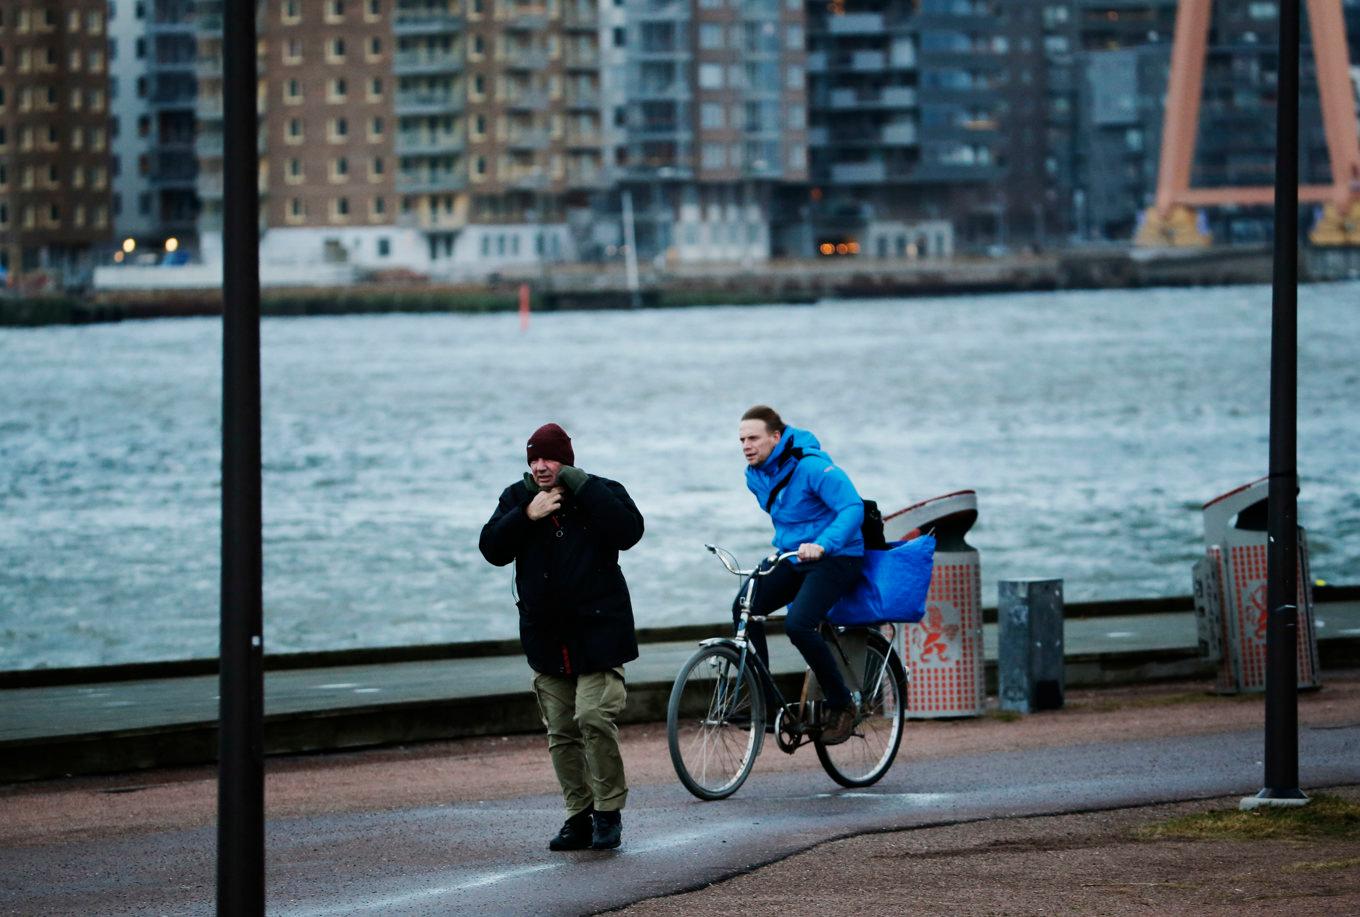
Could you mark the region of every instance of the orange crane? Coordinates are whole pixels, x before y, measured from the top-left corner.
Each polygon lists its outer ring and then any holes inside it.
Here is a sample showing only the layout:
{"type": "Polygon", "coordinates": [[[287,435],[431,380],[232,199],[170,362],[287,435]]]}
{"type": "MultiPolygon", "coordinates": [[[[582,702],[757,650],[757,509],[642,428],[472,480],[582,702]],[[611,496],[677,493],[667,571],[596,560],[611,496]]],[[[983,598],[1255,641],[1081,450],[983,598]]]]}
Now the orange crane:
{"type": "MultiPolygon", "coordinates": [[[[1194,157],[1212,0],[1179,0],[1174,36],[1155,203],[1146,213],[1134,243],[1139,246],[1205,246],[1211,240],[1197,228],[1195,207],[1231,205],[1273,205],[1274,191],[1272,186],[1192,188],[1189,181],[1194,157]]],[[[1340,0],[1307,0],[1320,101],[1332,175],[1330,185],[1307,185],[1299,187],[1298,201],[1324,204],[1323,216],[1310,234],[1310,240],[1317,245],[1360,245],[1360,137],[1340,0]]]]}

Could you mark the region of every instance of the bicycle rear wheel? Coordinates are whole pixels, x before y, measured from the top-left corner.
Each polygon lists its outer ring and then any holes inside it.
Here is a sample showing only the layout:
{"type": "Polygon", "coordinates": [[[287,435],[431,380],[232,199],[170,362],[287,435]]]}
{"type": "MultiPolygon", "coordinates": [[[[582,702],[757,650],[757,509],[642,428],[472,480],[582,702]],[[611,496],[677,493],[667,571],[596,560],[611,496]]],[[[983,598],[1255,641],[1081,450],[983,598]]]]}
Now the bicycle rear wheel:
{"type": "Polygon", "coordinates": [[[906,703],[905,677],[899,657],[880,633],[873,631],[868,635],[859,721],[847,742],[828,746],[816,741],[814,747],[821,764],[833,780],[845,787],[866,787],[876,782],[890,769],[901,742],[906,703]]]}
{"type": "Polygon", "coordinates": [[[668,704],[667,731],[670,756],[679,779],[691,793],[704,800],[724,799],[736,791],[748,776],[762,745],[764,733],[764,700],[755,671],[743,662],[740,651],[733,646],[720,644],[700,648],[683,665],[675,681],[668,704]]]}

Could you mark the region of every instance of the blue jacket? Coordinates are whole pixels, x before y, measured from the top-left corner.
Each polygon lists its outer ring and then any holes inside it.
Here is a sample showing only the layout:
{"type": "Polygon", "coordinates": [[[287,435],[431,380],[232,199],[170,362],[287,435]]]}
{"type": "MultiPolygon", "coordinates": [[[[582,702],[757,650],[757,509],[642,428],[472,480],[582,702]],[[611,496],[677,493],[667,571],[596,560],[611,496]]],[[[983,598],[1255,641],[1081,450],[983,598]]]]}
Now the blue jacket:
{"type": "Polygon", "coordinates": [[[764,463],[746,469],[746,483],[763,510],[771,493],[784,479],[789,482],[778,491],[769,510],[775,530],[773,545],[782,551],[792,551],[805,542],[818,543],[831,556],[863,556],[864,546],[861,530],[863,519],[863,502],[849,478],[821,449],[818,439],[808,431],[788,426],[779,443],[764,463]]]}

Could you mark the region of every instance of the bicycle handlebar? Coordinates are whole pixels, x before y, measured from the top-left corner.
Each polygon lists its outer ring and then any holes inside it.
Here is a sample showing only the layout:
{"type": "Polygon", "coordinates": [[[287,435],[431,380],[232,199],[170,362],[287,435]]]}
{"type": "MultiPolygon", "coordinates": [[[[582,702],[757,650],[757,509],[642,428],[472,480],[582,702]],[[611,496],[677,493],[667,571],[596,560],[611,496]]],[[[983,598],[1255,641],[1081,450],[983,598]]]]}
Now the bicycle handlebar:
{"type": "Polygon", "coordinates": [[[797,556],[798,551],[777,552],[770,555],[763,561],[763,565],[753,570],[743,570],[739,568],[735,556],[725,549],[713,544],[704,544],[705,548],[718,557],[728,571],[739,576],[766,575],[781,563],[789,559],[797,556]]]}

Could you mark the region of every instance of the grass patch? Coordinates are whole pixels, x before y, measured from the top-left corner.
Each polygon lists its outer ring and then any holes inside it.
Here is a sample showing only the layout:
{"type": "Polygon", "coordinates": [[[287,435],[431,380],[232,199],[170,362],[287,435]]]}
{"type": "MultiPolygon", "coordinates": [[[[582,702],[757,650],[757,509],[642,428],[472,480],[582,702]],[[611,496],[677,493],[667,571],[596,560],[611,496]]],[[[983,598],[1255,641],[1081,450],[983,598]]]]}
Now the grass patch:
{"type": "Polygon", "coordinates": [[[1303,807],[1260,808],[1249,811],[1208,812],[1174,818],[1135,829],[1135,836],[1144,840],[1233,840],[1250,841],[1270,839],[1315,839],[1360,840],[1360,803],[1321,793],[1303,807]]]}
{"type": "Polygon", "coordinates": [[[990,719],[1008,723],[1017,721],[1023,718],[1023,714],[1017,711],[1000,709],[985,710],[985,716],[990,719]]]}

